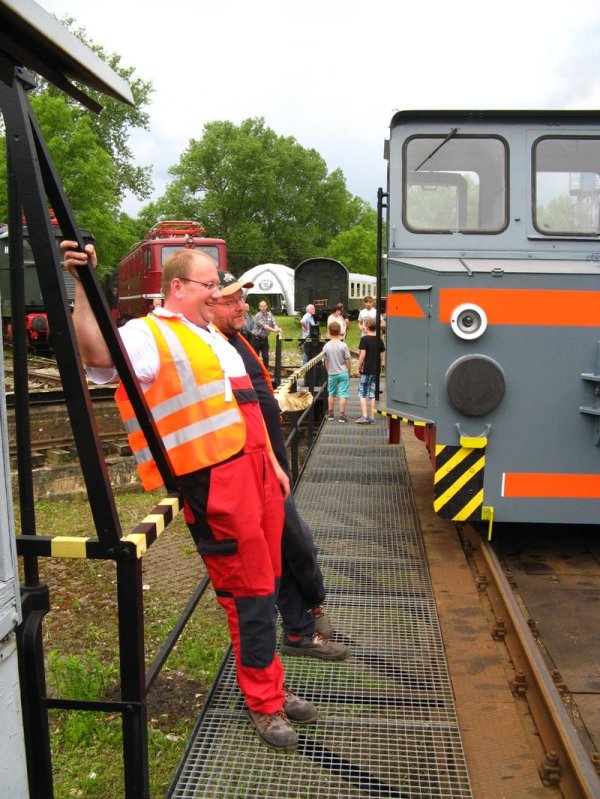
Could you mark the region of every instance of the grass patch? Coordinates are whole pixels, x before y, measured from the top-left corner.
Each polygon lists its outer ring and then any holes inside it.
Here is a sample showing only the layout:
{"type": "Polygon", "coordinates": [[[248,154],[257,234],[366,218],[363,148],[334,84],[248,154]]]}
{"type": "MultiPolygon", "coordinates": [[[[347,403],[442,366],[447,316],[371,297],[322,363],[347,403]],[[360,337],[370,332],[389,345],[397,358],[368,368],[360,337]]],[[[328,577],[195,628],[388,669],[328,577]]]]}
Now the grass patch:
{"type": "MultiPolygon", "coordinates": [[[[298,340],[301,336],[300,316],[275,316],[277,324],[282,328],[282,347],[283,351],[297,348],[298,340]],[[294,339],[292,342],[286,339],[294,339]]],[[[350,349],[357,349],[360,338],[360,332],[356,321],[351,321],[347,335],[346,340],[350,349]]],[[[326,333],[325,324],[321,324],[320,328],[321,332],[321,337],[324,338],[326,333]]],[[[274,343],[272,343],[272,348],[274,348],[274,343]]],[[[272,342],[275,341],[273,336],[272,342]]]]}

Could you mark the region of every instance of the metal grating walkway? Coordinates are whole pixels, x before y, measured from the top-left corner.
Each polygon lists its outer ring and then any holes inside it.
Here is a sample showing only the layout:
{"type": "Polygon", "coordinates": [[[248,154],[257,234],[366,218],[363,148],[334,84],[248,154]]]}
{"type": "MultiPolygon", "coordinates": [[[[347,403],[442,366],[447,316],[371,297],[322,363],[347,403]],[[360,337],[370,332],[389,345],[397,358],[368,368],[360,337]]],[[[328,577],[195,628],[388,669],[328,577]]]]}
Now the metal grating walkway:
{"type": "MultiPolygon", "coordinates": [[[[297,726],[301,744],[295,755],[276,754],[260,743],[245,716],[230,655],[199,722],[179,774],[169,796],[179,799],[245,799],[396,798],[467,799],[472,796],[424,549],[401,446],[387,446],[385,420],[379,417],[376,425],[325,423],[296,494],[297,506],[313,530],[328,592],[327,607],[338,630],[335,636],[351,645],[353,655],[346,663],[324,663],[307,658],[284,657],[287,684],[317,705],[321,714],[316,725],[297,726]]],[[[349,419],[359,416],[358,401],[349,400],[349,419]]]]}

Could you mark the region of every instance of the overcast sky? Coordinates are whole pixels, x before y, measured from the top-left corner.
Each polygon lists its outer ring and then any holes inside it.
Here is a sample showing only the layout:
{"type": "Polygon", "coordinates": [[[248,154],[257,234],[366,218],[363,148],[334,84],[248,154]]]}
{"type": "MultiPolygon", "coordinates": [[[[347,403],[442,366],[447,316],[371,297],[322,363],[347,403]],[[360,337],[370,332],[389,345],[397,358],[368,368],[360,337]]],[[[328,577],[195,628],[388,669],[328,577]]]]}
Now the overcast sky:
{"type": "MultiPolygon", "coordinates": [[[[139,4],[122,0],[40,0],[41,7],[59,17],[72,16],[98,44],[121,55],[123,65],[135,67],[138,76],[153,83],[150,131],[132,135],[131,146],[139,165],[152,165],[156,197],[162,193],[168,179],[167,169],[178,161],[191,138],[200,138],[205,122],[228,119],[237,124],[247,118],[261,116],[278,135],[293,136],[304,147],[317,149],[331,169],[342,168],[349,191],[375,205],[377,188],[385,183],[383,144],[394,111],[418,109],[600,109],[600,3],[596,0],[574,0],[558,4],[537,0],[466,0],[417,2],[409,0],[171,0],[139,4]]],[[[124,209],[134,215],[140,205],[130,198],[124,209]]]]}

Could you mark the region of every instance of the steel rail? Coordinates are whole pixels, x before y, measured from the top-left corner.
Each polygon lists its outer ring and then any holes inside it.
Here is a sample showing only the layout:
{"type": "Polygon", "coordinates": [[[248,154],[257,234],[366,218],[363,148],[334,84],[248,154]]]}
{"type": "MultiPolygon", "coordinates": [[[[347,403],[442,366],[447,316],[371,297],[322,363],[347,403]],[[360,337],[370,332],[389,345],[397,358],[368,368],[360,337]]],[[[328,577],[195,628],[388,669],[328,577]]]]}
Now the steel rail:
{"type": "Polygon", "coordinates": [[[504,623],[504,640],[516,670],[524,673],[526,681],[525,695],[546,754],[546,762],[540,765],[540,773],[548,784],[558,784],[565,799],[598,799],[600,795],[600,778],[596,772],[589,753],[585,749],[574,727],[544,658],[518,603],[502,567],[490,543],[473,527],[466,525],[461,530],[461,535],[470,543],[472,556],[479,570],[486,578],[485,590],[498,620],[504,623]]]}
{"type": "MultiPolygon", "coordinates": [[[[49,450],[64,450],[75,446],[75,440],[73,435],[53,438],[39,439],[32,439],[31,446],[32,453],[45,453],[49,450]]],[[[115,432],[98,432],[99,439],[102,445],[128,443],[127,436],[124,430],[121,435],[115,432]]],[[[10,456],[15,456],[17,451],[16,443],[9,446],[9,452],[10,456]]]]}
{"type": "MultiPolygon", "coordinates": [[[[46,390],[31,391],[29,395],[29,406],[54,405],[65,405],[65,396],[62,389],[44,389],[46,390]]],[[[113,399],[116,389],[116,385],[111,384],[104,386],[88,386],[90,398],[93,403],[107,401],[113,399]]],[[[8,410],[14,408],[15,404],[14,393],[10,391],[6,393],[6,402],[8,410]]]]}

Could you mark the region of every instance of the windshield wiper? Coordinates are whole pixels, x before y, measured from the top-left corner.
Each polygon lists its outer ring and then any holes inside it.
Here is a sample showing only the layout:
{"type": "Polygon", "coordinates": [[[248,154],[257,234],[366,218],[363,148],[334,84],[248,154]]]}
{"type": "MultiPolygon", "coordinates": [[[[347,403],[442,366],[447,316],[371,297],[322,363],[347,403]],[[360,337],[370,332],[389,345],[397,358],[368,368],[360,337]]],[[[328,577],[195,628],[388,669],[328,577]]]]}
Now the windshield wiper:
{"type": "Polygon", "coordinates": [[[414,171],[417,171],[436,153],[452,138],[456,135],[458,128],[453,128],[446,137],[416,168],[414,171]]]}

